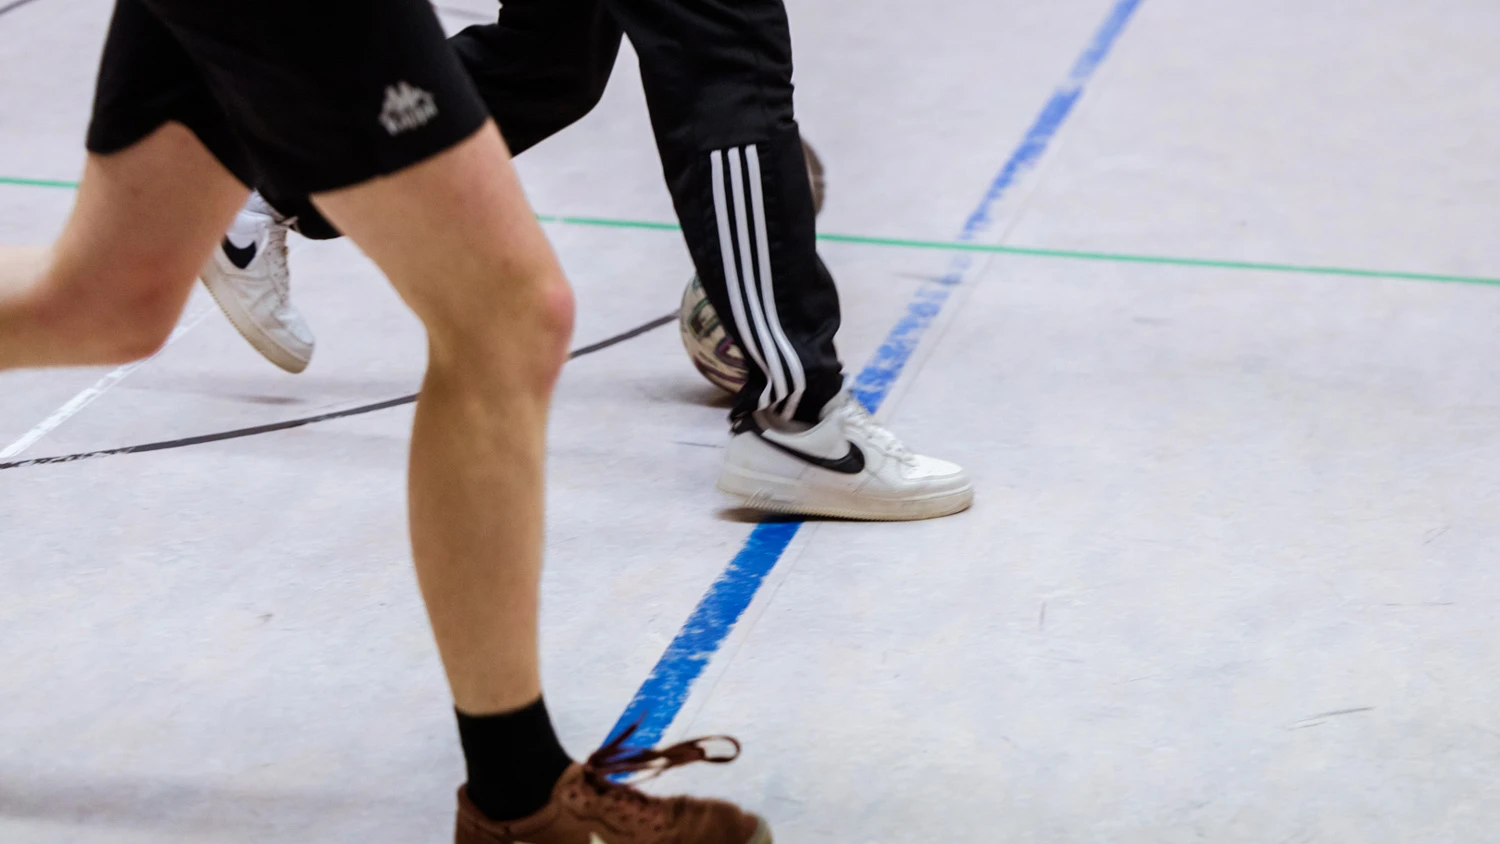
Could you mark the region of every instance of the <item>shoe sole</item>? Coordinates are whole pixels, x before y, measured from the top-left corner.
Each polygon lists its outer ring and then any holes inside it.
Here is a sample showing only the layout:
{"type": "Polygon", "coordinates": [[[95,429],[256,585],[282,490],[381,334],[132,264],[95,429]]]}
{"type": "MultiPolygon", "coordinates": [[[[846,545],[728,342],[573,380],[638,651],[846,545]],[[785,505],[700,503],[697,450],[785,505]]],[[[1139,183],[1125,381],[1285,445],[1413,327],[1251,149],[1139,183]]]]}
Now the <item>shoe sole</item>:
{"type": "Polygon", "coordinates": [[[736,499],[745,507],[766,512],[868,521],[913,521],[944,517],[967,510],[973,503],[973,487],[969,485],[916,498],[894,500],[882,499],[863,499],[857,504],[839,502],[838,498],[851,498],[847,494],[818,492],[811,496],[802,488],[781,478],[730,470],[726,468],[720,475],[717,486],[720,491],[736,499]]]}
{"type": "Polygon", "coordinates": [[[242,337],[259,353],[270,362],[289,373],[296,374],[305,370],[310,363],[311,355],[304,359],[288,351],[260,330],[231,294],[221,295],[215,288],[216,282],[210,280],[205,273],[201,280],[221,311],[242,337]]]}
{"type": "Polygon", "coordinates": [[[773,840],[771,830],[767,821],[763,818],[757,815],[758,826],[755,833],[747,844],[773,844],[773,840]]]}

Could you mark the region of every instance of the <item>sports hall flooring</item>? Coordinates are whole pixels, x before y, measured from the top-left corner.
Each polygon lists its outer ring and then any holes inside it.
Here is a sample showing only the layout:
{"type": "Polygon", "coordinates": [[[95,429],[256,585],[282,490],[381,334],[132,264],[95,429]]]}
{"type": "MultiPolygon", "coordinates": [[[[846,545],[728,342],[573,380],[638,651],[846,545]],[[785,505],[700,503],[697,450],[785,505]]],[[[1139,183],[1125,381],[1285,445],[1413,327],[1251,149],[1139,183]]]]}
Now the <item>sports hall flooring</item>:
{"type": "MultiPolygon", "coordinates": [[[[657,666],[702,668],[694,683],[659,679],[646,699],[668,738],[728,731],[746,742],[740,763],[671,773],[660,787],[729,795],[767,813],[781,842],[1500,842],[1500,235],[1499,5],[1487,1],[1193,0],[792,0],[802,127],[829,167],[823,233],[877,240],[823,244],[846,303],[841,351],[882,414],[914,447],[965,463],[978,480],[972,512],[921,524],[756,524],[709,494],[725,439],[723,403],[690,367],[670,325],[574,361],[562,379],[553,427],[544,636],[547,695],[569,749],[583,755],[605,738],[657,666]]],[[[409,406],[271,433],[147,453],[0,470],[0,842],[442,842],[462,770],[446,692],[408,566],[402,488],[409,406]]],[[[292,378],[264,363],[198,293],[172,346],[133,369],[0,374],[0,462],[171,440],[337,411],[414,392],[424,360],[420,327],[352,245],[294,242],[295,296],[320,336],[312,369],[292,378]]],[[[627,224],[672,221],[629,55],[596,113],[521,160],[526,186],[540,214],[591,219],[546,226],[580,294],[579,347],[672,312],[692,269],[675,232],[627,224]]],[[[28,0],[0,16],[0,241],[37,242],[57,232],[70,203],[108,0],[28,0]]],[[[453,28],[490,16],[484,0],[444,0],[453,28]]]]}

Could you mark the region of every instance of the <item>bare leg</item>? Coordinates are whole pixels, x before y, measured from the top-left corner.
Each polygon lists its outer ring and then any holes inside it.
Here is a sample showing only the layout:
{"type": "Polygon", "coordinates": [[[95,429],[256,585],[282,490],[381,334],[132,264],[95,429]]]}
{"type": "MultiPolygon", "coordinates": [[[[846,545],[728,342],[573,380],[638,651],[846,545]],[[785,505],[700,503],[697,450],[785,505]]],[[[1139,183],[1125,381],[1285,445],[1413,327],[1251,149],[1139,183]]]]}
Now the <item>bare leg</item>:
{"type": "MultiPolygon", "coordinates": [[[[550,395],[565,358],[573,320],[573,297],[520,188],[497,130],[489,124],[450,150],[388,177],[313,198],[376,262],[429,329],[429,362],[413,433],[410,473],[411,530],[417,573],[457,707],[472,779],[460,795],[455,840],[467,844],[515,842],[518,825],[541,841],[579,841],[625,825],[635,830],[654,820],[656,833],[640,839],[699,844],[769,844],[765,821],[720,801],[650,798],[609,782],[606,774],[650,763],[614,747],[599,751],[586,766],[569,763],[541,706],[536,620],[542,541],[545,432],[550,395]],[[510,780],[542,790],[533,807],[514,812],[506,803],[473,800],[477,763],[489,787],[510,780]],[[574,795],[567,811],[536,811],[560,792],[574,795]],[[470,748],[465,723],[494,739],[470,748]],[[520,728],[498,726],[523,717],[520,728]]],[[[170,126],[125,152],[92,162],[74,217],[52,256],[15,252],[0,256],[0,367],[104,360],[147,353],[166,337],[194,276],[244,198],[244,190],[189,137],[170,126]]],[[[692,741],[660,755],[668,767],[682,762],[692,741]]]]}
{"type": "MultiPolygon", "coordinates": [[[[417,570],[458,707],[469,712],[496,712],[527,704],[539,695],[536,622],[542,535],[542,497],[545,421],[551,390],[564,360],[572,322],[572,295],[522,192],[497,131],[492,125],[451,150],[392,176],[319,197],[319,201],[384,270],[430,330],[430,360],[413,436],[411,491],[412,533],[417,570]]],[[[8,249],[0,254],[0,368],[111,363],[149,355],[168,337],[197,273],[247,194],[184,127],[169,124],[124,152],[90,159],[69,224],[50,252],[8,249]]]]}
{"type": "Polygon", "coordinates": [[[0,252],[0,368],[118,363],[147,356],[159,348],[175,325],[199,269],[248,193],[183,126],[170,123],[129,149],[107,156],[90,155],[72,213],[62,235],[50,251],[12,247],[0,252]]]}
{"type": "Polygon", "coordinates": [[[564,361],[572,327],[573,299],[561,270],[526,201],[497,130],[489,123],[479,133],[444,153],[389,177],[314,198],[323,211],[379,265],[429,330],[429,360],[413,431],[409,484],[411,530],[416,570],[458,709],[471,713],[501,712],[532,703],[540,693],[537,647],[537,611],[543,528],[543,483],[546,418],[553,385],[564,361]]]}

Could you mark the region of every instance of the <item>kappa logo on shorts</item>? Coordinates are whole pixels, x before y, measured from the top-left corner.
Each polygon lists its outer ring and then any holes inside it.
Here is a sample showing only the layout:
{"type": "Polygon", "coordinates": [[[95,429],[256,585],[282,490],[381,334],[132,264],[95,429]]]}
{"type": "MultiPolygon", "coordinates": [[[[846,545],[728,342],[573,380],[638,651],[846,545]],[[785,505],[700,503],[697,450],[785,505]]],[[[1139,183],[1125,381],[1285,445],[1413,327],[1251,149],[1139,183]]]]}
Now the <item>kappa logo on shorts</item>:
{"type": "Polygon", "coordinates": [[[379,119],[384,128],[393,136],[422,127],[432,121],[439,113],[434,97],[431,93],[416,87],[407,82],[403,81],[387,87],[383,108],[379,119]]]}

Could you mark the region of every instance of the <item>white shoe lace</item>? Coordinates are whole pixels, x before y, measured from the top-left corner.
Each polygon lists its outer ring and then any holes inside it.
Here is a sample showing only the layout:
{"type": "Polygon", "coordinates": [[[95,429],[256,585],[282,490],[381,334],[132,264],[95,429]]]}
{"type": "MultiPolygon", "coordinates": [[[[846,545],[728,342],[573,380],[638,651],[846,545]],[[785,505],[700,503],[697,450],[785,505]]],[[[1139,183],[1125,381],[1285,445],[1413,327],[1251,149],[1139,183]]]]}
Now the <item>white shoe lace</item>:
{"type": "Polygon", "coordinates": [[[284,307],[290,305],[288,251],[286,242],[288,229],[286,222],[273,217],[269,229],[266,241],[267,259],[270,264],[274,290],[279,304],[284,307]]]}
{"type": "Polygon", "coordinates": [[[909,466],[914,464],[916,457],[893,432],[877,421],[856,398],[850,397],[846,400],[844,411],[846,424],[859,432],[865,439],[885,453],[909,466]]]}
{"type": "Polygon", "coordinates": [[[290,305],[288,253],[286,241],[288,231],[296,222],[296,218],[283,215],[256,191],[250,196],[242,213],[266,219],[265,260],[269,262],[273,291],[279,306],[286,307],[290,305]]]}

